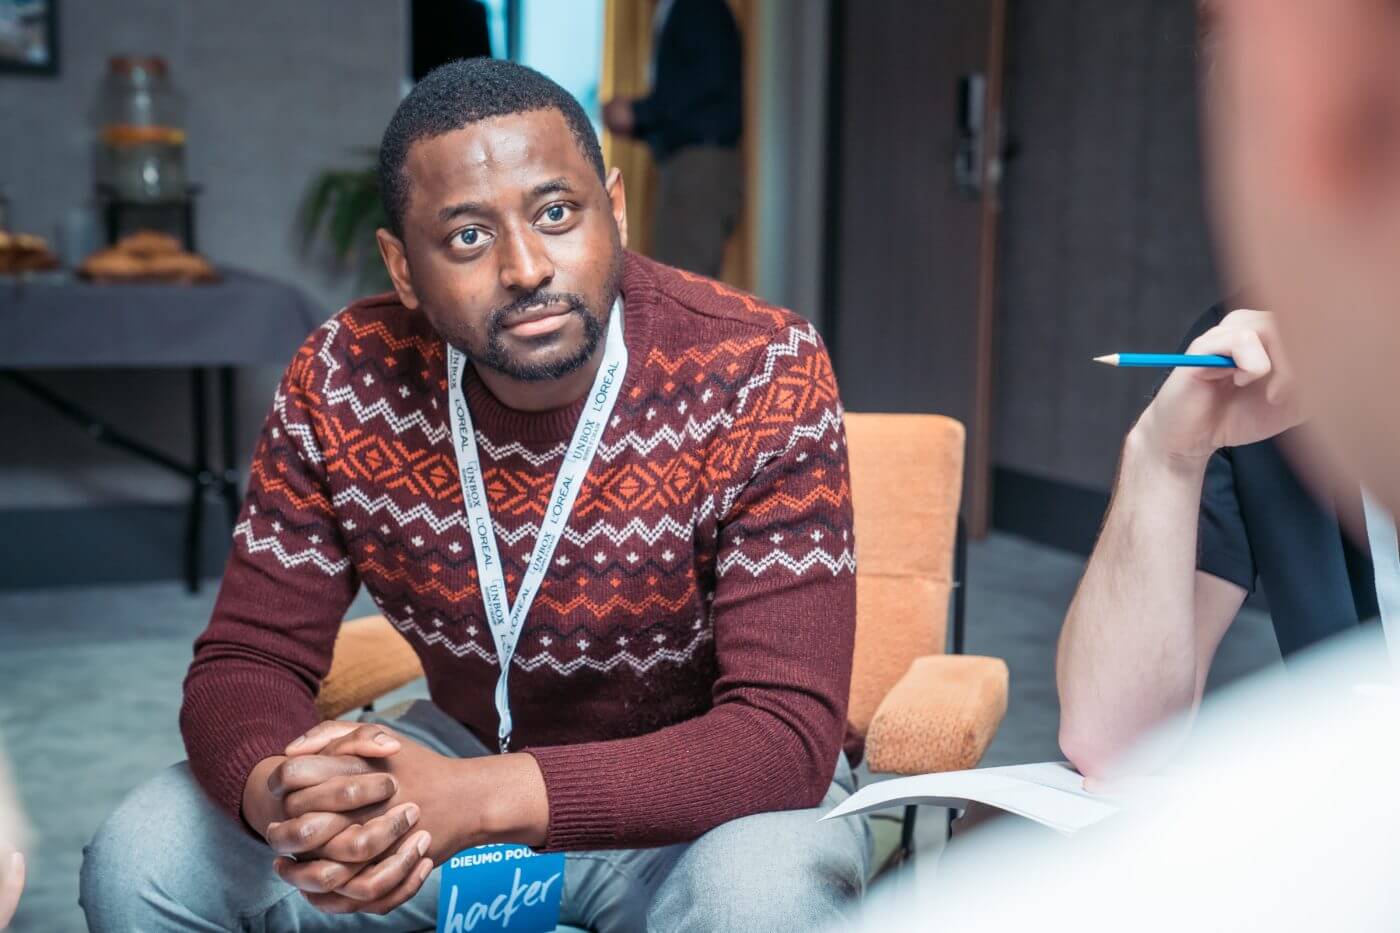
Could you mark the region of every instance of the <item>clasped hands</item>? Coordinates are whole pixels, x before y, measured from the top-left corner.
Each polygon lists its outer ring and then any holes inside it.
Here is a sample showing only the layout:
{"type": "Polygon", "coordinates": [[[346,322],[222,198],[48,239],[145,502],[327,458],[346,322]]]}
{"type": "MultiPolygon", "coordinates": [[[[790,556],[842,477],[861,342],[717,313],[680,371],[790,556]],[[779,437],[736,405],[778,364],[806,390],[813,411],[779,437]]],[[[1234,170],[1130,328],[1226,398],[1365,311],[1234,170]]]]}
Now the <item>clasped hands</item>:
{"type": "Polygon", "coordinates": [[[327,720],[286,746],[285,755],[268,758],[256,765],[243,791],[243,816],[277,854],[274,870],[319,909],[329,913],[387,913],[415,896],[435,866],[462,849],[492,842],[542,844],[549,819],[542,775],[532,756],[520,754],[461,759],[444,756],[383,726],[327,720]]]}

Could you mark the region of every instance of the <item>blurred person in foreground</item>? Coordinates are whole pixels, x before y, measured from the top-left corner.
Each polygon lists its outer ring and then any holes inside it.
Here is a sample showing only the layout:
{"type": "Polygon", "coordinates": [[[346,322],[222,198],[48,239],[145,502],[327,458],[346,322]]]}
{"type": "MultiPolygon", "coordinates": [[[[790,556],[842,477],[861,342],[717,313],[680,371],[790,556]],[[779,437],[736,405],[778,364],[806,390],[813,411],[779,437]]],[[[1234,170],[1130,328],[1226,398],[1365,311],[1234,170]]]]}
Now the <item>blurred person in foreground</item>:
{"type": "MultiPolygon", "coordinates": [[[[1400,914],[1400,887],[1394,883],[1394,841],[1400,829],[1400,707],[1395,690],[1349,690],[1361,674],[1386,669],[1377,642],[1351,634],[1315,647],[1293,668],[1285,690],[1272,690],[1269,678],[1253,678],[1204,705],[1194,740],[1168,780],[1071,846],[1047,844],[1028,827],[1009,820],[964,841],[957,875],[908,897],[890,897],[869,912],[863,929],[1015,929],[1019,925],[1046,930],[1392,930],[1400,914]]],[[[1328,452],[1394,515],[1400,505],[1400,271],[1400,6],[1379,0],[1221,0],[1212,4],[1218,16],[1219,93],[1228,94],[1233,109],[1210,107],[1208,152],[1218,243],[1229,272],[1278,317],[1308,421],[1332,446],[1328,452]]]]}
{"type": "Polygon", "coordinates": [[[1216,0],[1208,5],[1217,19],[1220,91],[1225,103],[1211,114],[1208,138],[1214,214],[1226,267],[1236,281],[1246,282],[1258,305],[1275,311],[1317,428],[1349,470],[1394,514],[1400,511],[1400,326],[1400,5],[1384,0],[1216,0]]]}
{"type": "MultiPolygon", "coordinates": [[[[1379,617],[1390,639],[1400,625],[1400,567],[1393,519],[1354,482],[1339,481],[1337,469],[1320,468],[1318,432],[1300,424],[1304,412],[1274,314],[1244,309],[1225,314],[1217,305],[1196,321],[1181,348],[1186,352],[1232,356],[1236,369],[1179,368],[1171,372],[1125,440],[1110,510],[1064,624],[1057,660],[1062,750],[1094,787],[1114,771],[1114,760],[1148,729],[1170,720],[1183,730],[1200,701],[1215,652],[1257,580],[1267,594],[1272,623],[1284,659],[1318,641],[1379,617]]],[[[1206,110],[1230,112],[1223,68],[1215,61],[1214,11],[1201,7],[1202,102],[1206,110]]]]}
{"type": "Polygon", "coordinates": [[[604,105],[604,124],[613,133],[646,141],[653,153],[658,169],[651,252],[658,261],[709,276],[719,275],[726,243],[737,223],[742,208],[744,167],[738,146],[742,128],[742,48],[739,30],[726,0],[660,0],[654,15],[652,92],[641,99],[616,98],[604,105]]]}
{"type": "Polygon", "coordinates": [[[627,253],[623,178],[605,167],[593,127],[576,101],[544,75],[510,62],[476,59],[443,66],[417,85],[392,116],[381,147],[381,187],[392,226],[377,233],[396,291],[353,303],[310,336],[286,373],[263,431],[218,601],[187,676],[180,724],[190,758],[138,787],[99,830],[83,862],[82,902],[93,929],[432,929],[443,861],[467,847],[507,841],[566,853],[562,922],[591,930],[806,930],[837,916],[863,889],[871,839],[865,823],[821,824],[816,817],[852,792],[851,770],[843,752],[855,622],[852,514],[840,402],[824,345],[807,321],[717,283],[627,253]],[[367,723],[319,722],[314,700],[346,610],[362,585],[421,659],[431,697],[367,723]]]}
{"type": "Polygon", "coordinates": [[[27,865],[23,853],[28,833],[2,749],[0,749],[0,930],[7,929],[16,912],[26,879],[27,865]]]}

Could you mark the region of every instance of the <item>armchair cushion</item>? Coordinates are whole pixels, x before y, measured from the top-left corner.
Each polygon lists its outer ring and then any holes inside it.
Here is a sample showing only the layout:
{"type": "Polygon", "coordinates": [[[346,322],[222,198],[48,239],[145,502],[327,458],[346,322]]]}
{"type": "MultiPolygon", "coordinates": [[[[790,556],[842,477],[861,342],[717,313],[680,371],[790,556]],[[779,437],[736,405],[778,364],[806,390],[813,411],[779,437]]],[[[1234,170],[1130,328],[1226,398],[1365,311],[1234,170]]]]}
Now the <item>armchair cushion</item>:
{"type": "Polygon", "coordinates": [[[909,775],[973,768],[982,758],[1006,711],[1009,673],[1005,662],[998,658],[948,655],[936,655],[917,658],[876,710],[866,737],[866,754],[871,772],[909,775]]]}
{"type": "Polygon", "coordinates": [[[371,616],[343,623],[337,636],[331,668],[322,684],[316,700],[318,710],[323,719],[334,719],[349,711],[360,708],[380,697],[424,675],[417,656],[409,644],[383,616],[371,616]]]}

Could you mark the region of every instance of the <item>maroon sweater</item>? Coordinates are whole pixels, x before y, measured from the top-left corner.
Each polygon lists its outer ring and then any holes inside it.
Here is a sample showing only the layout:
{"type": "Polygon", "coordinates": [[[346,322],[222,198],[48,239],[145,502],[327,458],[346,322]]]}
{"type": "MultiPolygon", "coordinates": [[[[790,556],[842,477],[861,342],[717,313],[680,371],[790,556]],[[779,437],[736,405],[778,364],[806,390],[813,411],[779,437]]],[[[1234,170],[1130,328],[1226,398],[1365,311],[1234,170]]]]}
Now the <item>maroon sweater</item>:
{"type": "MultiPolygon", "coordinates": [[[[757,812],[814,806],[828,787],[844,734],[856,608],[850,487],[840,403],[827,352],[809,322],[720,284],[628,254],[622,285],[629,363],[625,385],[516,649],[510,683],[514,746],[536,757],[548,789],[550,820],[546,848],[642,847],[691,839],[720,823],[757,812]]],[[[363,300],[342,311],[309,337],[285,374],[254,456],[249,489],[211,623],[199,640],[185,686],[181,725],[194,775],[235,818],[251,768],[318,721],[313,698],[329,667],[338,625],[361,584],[420,656],[434,703],[493,746],[497,657],[482,605],[451,440],[444,347],[424,316],[387,295],[363,300]]],[[[583,405],[532,415],[503,407],[468,368],[465,378],[492,516],[512,599],[530,554],[558,466],[583,405]]]]}

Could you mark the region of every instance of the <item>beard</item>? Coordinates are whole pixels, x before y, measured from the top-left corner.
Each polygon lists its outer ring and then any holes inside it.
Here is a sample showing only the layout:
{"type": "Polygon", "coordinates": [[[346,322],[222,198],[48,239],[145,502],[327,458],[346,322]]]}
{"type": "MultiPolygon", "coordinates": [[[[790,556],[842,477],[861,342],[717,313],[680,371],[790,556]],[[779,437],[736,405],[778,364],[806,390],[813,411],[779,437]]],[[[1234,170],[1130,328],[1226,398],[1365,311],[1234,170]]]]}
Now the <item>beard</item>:
{"type": "MultiPolygon", "coordinates": [[[[620,249],[615,254],[599,303],[593,307],[581,294],[538,290],[493,310],[487,318],[484,340],[478,340],[476,332],[460,332],[449,336],[450,342],[464,352],[474,365],[484,366],[515,380],[523,382],[543,382],[561,378],[579,370],[592,358],[606,331],[606,325],[619,291],[622,254],[620,249]],[[522,360],[507,346],[504,335],[510,320],[536,304],[562,304],[567,306],[567,314],[577,316],[581,321],[583,338],[574,349],[562,348],[554,358],[536,361],[522,360]]],[[[557,333],[527,340],[531,345],[542,346],[561,341],[557,333]]]]}

